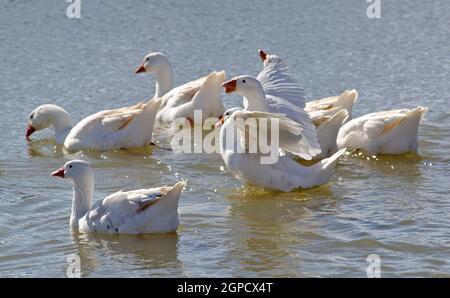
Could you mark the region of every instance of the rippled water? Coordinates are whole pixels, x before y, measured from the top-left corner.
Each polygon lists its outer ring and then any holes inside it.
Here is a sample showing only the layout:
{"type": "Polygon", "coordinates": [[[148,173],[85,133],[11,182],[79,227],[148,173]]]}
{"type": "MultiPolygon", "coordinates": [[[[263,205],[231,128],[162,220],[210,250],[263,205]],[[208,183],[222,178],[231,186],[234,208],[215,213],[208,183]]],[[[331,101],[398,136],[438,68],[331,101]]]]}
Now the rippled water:
{"type": "MultiPolygon", "coordinates": [[[[450,76],[450,2],[409,0],[394,1],[382,0],[381,20],[368,19],[366,1],[218,1],[82,1],[81,19],[68,19],[65,15],[67,1],[5,1],[0,2],[0,96],[1,102],[0,133],[0,276],[64,276],[68,266],[66,258],[72,254],[80,255],[83,276],[220,276],[255,277],[342,276],[365,277],[368,254],[379,254],[382,276],[450,276],[449,126],[450,76]],[[38,105],[51,102],[64,106],[76,120],[101,109],[130,105],[150,96],[155,92],[153,75],[134,75],[133,71],[145,53],[154,49],[165,52],[173,64],[176,84],[192,80],[213,70],[226,69],[229,75],[257,74],[261,66],[256,51],[260,47],[284,58],[296,78],[304,84],[309,99],[339,94],[343,89],[356,88],[360,96],[354,111],[355,116],[384,109],[425,105],[431,109],[420,128],[420,155],[374,158],[356,155],[343,158],[332,181],[323,187],[283,194],[244,186],[224,170],[220,155],[178,154],[158,148],[126,151],[90,152],[66,155],[50,141],[42,140],[51,133],[39,133],[31,144],[25,143],[24,132],[28,114],[38,105]],[[87,159],[96,170],[96,200],[118,190],[171,183],[180,178],[188,178],[188,188],[180,200],[181,224],[177,233],[169,235],[125,236],[72,235],[68,227],[71,193],[70,185],[48,174],[71,158],[87,159]]],[[[227,108],[239,104],[240,97],[223,95],[227,108]]],[[[161,144],[169,141],[160,135],[161,144]]]]}

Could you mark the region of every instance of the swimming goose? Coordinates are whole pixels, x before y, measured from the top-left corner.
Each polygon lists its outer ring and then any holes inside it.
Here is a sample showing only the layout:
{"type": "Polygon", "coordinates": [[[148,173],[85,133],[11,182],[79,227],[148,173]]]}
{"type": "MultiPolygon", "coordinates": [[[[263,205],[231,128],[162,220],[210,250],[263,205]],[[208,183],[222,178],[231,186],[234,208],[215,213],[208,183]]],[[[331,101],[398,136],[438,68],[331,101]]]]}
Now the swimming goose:
{"type": "Polygon", "coordinates": [[[143,147],[151,143],[152,134],[156,113],[161,102],[161,98],[155,98],[146,103],[140,103],[133,106],[117,109],[102,111],[87,117],[83,119],[74,126],[72,126],[72,122],[68,112],[61,107],[51,104],[45,104],[38,107],[30,114],[26,135],[27,140],[35,132],[49,127],[53,127],[55,134],[55,140],[57,144],[64,144],[64,147],[70,152],[74,152],[85,149],[109,150],[114,149],[143,147]]]}
{"type": "Polygon", "coordinates": [[[202,111],[203,119],[211,117],[218,117],[222,115],[225,109],[220,98],[221,89],[220,85],[225,79],[226,74],[225,71],[217,72],[211,72],[209,75],[187,83],[173,89],[173,76],[171,64],[165,56],[161,53],[150,53],[144,57],[144,59],[135,72],[140,73],[152,72],[156,73],[156,92],[154,97],[162,97],[160,109],[155,119],[160,123],[170,124],[177,118],[186,118],[192,122],[194,121],[194,110],[202,111]]]}
{"type": "MultiPolygon", "coordinates": [[[[216,126],[220,127],[220,151],[225,164],[229,170],[237,179],[254,185],[286,192],[299,188],[309,188],[327,183],[333,174],[338,159],[346,150],[342,149],[330,157],[322,160],[309,167],[303,166],[287,155],[279,154],[279,149],[298,155],[304,146],[302,142],[304,138],[302,125],[280,114],[240,110],[238,107],[225,111],[224,116],[216,126]],[[267,123],[272,123],[273,119],[277,120],[279,132],[278,144],[271,153],[276,153],[276,158],[269,160],[267,155],[257,151],[251,152],[250,140],[257,140],[261,135],[261,126],[258,120],[266,118],[267,123]],[[257,120],[253,122],[246,122],[250,119],[257,120]]],[[[266,131],[272,131],[271,125],[266,131]]]]}
{"type": "Polygon", "coordinates": [[[303,128],[302,148],[301,152],[298,156],[304,159],[309,160],[321,152],[320,145],[317,140],[316,129],[309,116],[304,109],[305,106],[302,87],[292,79],[288,72],[287,68],[281,59],[275,55],[271,55],[264,63],[264,68],[259,74],[257,78],[246,75],[236,77],[226,82],[222,85],[227,93],[235,92],[244,97],[243,100],[244,111],[259,111],[283,114],[288,118],[301,124],[303,128]]]}
{"type": "Polygon", "coordinates": [[[70,181],[73,185],[72,211],[70,218],[70,227],[82,233],[89,233],[96,232],[100,233],[123,234],[167,233],[175,231],[179,224],[178,201],[185,182],[181,181],[170,187],[166,186],[128,191],[119,191],[110,195],[91,206],[94,189],[94,177],[92,168],[87,162],[80,160],[74,160],[68,162],[61,168],[53,172],[51,176],[64,178],[70,181]]]}
{"type": "Polygon", "coordinates": [[[336,139],[339,129],[344,122],[348,120],[351,116],[352,107],[357,98],[357,94],[355,90],[345,91],[339,96],[331,97],[311,102],[305,102],[303,93],[303,89],[300,84],[296,83],[287,73],[287,68],[281,58],[276,55],[270,55],[263,50],[257,51],[263,63],[263,69],[257,78],[262,82],[267,80],[266,78],[272,77],[273,84],[284,84],[289,83],[293,84],[292,91],[294,88],[297,92],[291,94],[292,98],[291,102],[295,105],[299,105],[308,114],[316,129],[317,140],[320,145],[321,153],[316,154],[312,159],[322,159],[330,156],[337,151],[336,139]],[[285,75],[285,81],[276,79],[280,76],[279,72],[285,75]]]}
{"type": "Polygon", "coordinates": [[[404,154],[410,152],[417,152],[418,146],[417,134],[420,121],[424,114],[428,111],[427,107],[418,106],[414,109],[401,109],[372,113],[363,116],[352,120],[343,125],[338,133],[337,142],[338,148],[359,149],[372,155],[381,154],[404,154]]]}

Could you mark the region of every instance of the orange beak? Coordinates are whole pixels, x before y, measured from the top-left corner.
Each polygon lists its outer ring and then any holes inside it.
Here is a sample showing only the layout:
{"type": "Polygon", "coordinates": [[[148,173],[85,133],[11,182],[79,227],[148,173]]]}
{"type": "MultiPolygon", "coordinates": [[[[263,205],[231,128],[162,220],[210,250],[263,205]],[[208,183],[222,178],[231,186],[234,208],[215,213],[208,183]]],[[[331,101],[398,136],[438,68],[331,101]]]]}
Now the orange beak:
{"type": "Polygon", "coordinates": [[[136,74],[144,72],[146,72],[146,68],[145,68],[144,64],[141,64],[135,71],[136,74]]]}
{"type": "Polygon", "coordinates": [[[265,61],[266,60],[268,55],[264,50],[260,49],[261,50],[258,50],[259,55],[262,61],[265,61]]]}
{"type": "Polygon", "coordinates": [[[223,125],[224,121],[224,117],[222,115],[221,117],[220,115],[219,120],[215,125],[216,129],[217,128],[223,125]]]}
{"type": "Polygon", "coordinates": [[[223,87],[225,88],[225,92],[227,93],[231,93],[235,91],[236,89],[237,81],[235,80],[231,80],[229,81],[228,81],[222,84],[222,88],[223,87]]]}
{"type": "Polygon", "coordinates": [[[51,173],[51,176],[63,178],[65,178],[65,171],[64,167],[61,168],[51,173]]]}
{"type": "Polygon", "coordinates": [[[27,139],[35,132],[35,128],[33,127],[29,124],[28,125],[26,131],[26,137],[27,139]]]}

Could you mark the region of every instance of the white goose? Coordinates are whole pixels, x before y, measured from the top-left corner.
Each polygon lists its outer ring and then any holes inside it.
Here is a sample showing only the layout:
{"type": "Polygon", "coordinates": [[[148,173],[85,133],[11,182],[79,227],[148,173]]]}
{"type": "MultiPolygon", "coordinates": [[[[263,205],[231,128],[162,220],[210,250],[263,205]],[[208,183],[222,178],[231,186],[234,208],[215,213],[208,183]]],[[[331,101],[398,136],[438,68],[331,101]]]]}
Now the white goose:
{"type": "Polygon", "coordinates": [[[50,104],[45,104],[38,107],[30,114],[26,135],[27,139],[36,131],[44,129],[48,127],[53,127],[55,134],[55,139],[57,144],[64,144],[64,147],[70,152],[74,152],[85,149],[109,150],[113,149],[142,147],[151,144],[152,133],[156,115],[161,99],[156,98],[146,103],[140,103],[136,105],[119,109],[101,111],[83,119],[74,126],[67,111],[58,106],[50,104]]]}
{"type": "Polygon", "coordinates": [[[410,152],[417,152],[418,146],[417,134],[420,121],[422,117],[429,109],[425,107],[419,106],[414,109],[401,109],[372,113],[363,116],[352,120],[343,125],[340,130],[337,139],[337,144],[338,148],[359,149],[372,155],[381,154],[404,154],[410,152]]]}
{"type": "MultiPolygon", "coordinates": [[[[317,141],[316,132],[315,128],[308,115],[301,106],[301,100],[297,105],[287,99],[291,94],[296,95],[295,85],[286,83],[285,85],[281,84],[278,86],[271,84],[269,90],[269,81],[265,81],[266,87],[265,89],[259,79],[246,75],[233,78],[223,84],[226,93],[230,93],[235,92],[244,97],[244,111],[257,111],[281,114],[290,119],[302,125],[302,136],[299,149],[298,156],[309,161],[313,157],[321,152],[320,147],[317,141]],[[267,94],[266,90],[272,93],[267,94]]],[[[275,79],[274,81],[278,83],[275,79]]]]}
{"type": "Polygon", "coordinates": [[[164,186],[155,188],[135,190],[126,192],[120,191],[110,195],[91,206],[94,189],[94,175],[89,163],[80,160],[68,161],[61,169],[52,172],[52,176],[68,179],[73,185],[72,211],[70,218],[70,227],[82,233],[90,233],[94,232],[116,234],[170,233],[176,230],[179,224],[178,203],[181,191],[185,185],[185,181],[180,181],[171,187],[164,186]]]}
{"type": "Polygon", "coordinates": [[[220,98],[221,89],[220,85],[225,81],[226,71],[216,72],[211,72],[209,75],[174,88],[173,87],[173,77],[171,64],[165,56],[161,53],[151,53],[145,56],[140,66],[136,69],[135,73],[156,72],[156,92],[154,97],[162,97],[162,101],[160,109],[156,116],[156,120],[161,123],[171,124],[177,118],[187,118],[192,123],[194,120],[194,110],[200,110],[204,119],[211,117],[220,117],[225,110],[222,102],[220,98]]]}
{"type": "Polygon", "coordinates": [[[281,114],[292,120],[301,124],[303,128],[302,149],[298,156],[304,159],[309,160],[321,152],[320,145],[317,141],[316,130],[308,114],[304,111],[303,88],[290,77],[288,73],[287,68],[279,57],[272,55],[269,62],[260,73],[256,79],[254,77],[246,75],[236,77],[226,82],[222,85],[225,89],[226,93],[236,92],[243,97],[243,101],[244,111],[258,111],[276,113],[281,114]]]}
{"type": "MultiPolygon", "coordinates": [[[[292,94],[295,99],[291,100],[292,103],[298,105],[307,112],[316,129],[317,140],[320,145],[321,152],[313,157],[315,159],[320,159],[328,157],[335,153],[337,150],[336,140],[339,129],[344,122],[350,120],[353,105],[357,98],[356,90],[345,91],[339,96],[326,98],[305,103],[303,89],[300,84],[296,83],[297,94],[292,94]]],[[[287,68],[279,57],[275,55],[270,55],[263,50],[257,51],[263,63],[263,69],[257,78],[262,82],[266,82],[272,76],[272,82],[279,84],[276,79],[282,75],[286,76],[286,82],[294,83],[294,80],[287,74],[287,68]]]]}
{"type": "MultiPolygon", "coordinates": [[[[279,155],[275,162],[263,163],[262,158],[268,156],[257,152],[249,153],[249,140],[257,139],[261,128],[258,121],[254,122],[257,127],[248,126],[242,125],[241,119],[247,124],[247,119],[254,119],[258,120],[262,118],[277,119],[279,123],[279,149],[299,155],[304,147],[303,128],[301,124],[279,114],[261,112],[241,111],[237,107],[226,111],[223,118],[216,126],[221,126],[220,135],[220,151],[223,159],[228,169],[237,179],[254,185],[286,192],[299,188],[309,188],[327,183],[333,174],[338,158],[347,150],[343,149],[329,158],[322,160],[310,167],[303,166],[287,155],[279,155]],[[253,134],[258,130],[258,135],[253,134]]],[[[272,131],[269,126],[267,131],[272,131]]],[[[276,150],[277,155],[280,150],[276,150]]]]}

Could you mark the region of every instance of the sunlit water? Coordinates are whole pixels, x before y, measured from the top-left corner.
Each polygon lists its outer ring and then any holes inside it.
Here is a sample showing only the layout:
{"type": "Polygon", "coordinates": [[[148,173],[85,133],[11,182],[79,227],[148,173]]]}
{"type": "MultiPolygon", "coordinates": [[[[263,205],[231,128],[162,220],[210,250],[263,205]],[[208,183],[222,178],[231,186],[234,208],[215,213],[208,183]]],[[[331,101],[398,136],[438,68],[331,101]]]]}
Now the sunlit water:
{"type": "MultiPolygon", "coordinates": [[[[382,0],[381,20],[368,19],[366,1],[193,1],[82,1],[81,19],[68,19],[65,14],[67,5],[65,0],[43,1],[4,0],[0,5],[0,96],[1,100],[0,135],[0,276],[65,276],[68,266],[67,257],[76,253],[81,259],[82,277],[116,276],[162,277],[175,276],[299,277],[308,276],[366,276],[367,256],[375,253],[381,257],[381,276],[450,276],[449,126],[450,76],[450,1],[382,0]],[[229,76],[258,73],[261,64],[256,52],[259,47],[280,55],[290,67],[293,75],[304,85],[308,99],[336,95],[345,89],[357,88],[360,98],[354,110],[355,116],[378,110],[426,105],[430,110],[420,128],[420,155],[375,158],[355,155],[342,158],[333,179],[323,187],[283,194],[245,186],[226,171],[219,155],[178,154],[156,147],[138,150],[65,154],[48,139],[49,132],[38,133],[31,144],[26,143],[24,135],[28,114],[41,103],[56,103],[67,109],[76,120],[102,109],[129,105],[154,95],[153,75],[135,75],[133,71],[145,53],[154,50],[164,51],[172,62],[177,85],[215,70],[226,69],[229,76]],[[181,224],[177,234],[136,236],[71,235],[68,225],[71,203],[71,187],[64,180],[51,178],[48,174],[72,158],[82,158],[93,164],[96,181],[95,201],[118,190],[162,185],[183,178],[189,181],[180,201],[181,224]]],[[[222,95],[227,108],[240,104],[240,97],[222,95]]],[[[168,144],[168,139],[157,134],[161,143],[168,144]]]]}

